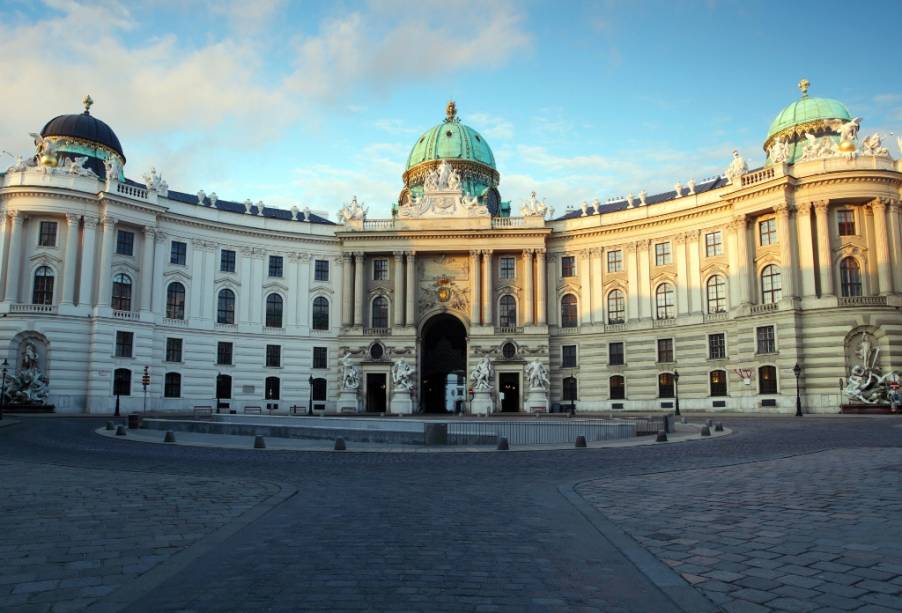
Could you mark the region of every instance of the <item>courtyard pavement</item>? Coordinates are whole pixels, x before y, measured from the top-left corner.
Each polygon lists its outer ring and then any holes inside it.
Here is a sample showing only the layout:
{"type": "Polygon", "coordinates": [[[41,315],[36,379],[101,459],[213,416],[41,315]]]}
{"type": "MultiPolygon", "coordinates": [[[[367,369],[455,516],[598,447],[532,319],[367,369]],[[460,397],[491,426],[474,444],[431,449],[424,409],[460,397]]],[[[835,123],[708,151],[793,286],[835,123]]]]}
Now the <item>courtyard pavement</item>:
{"type": "Polygon", "coordinates": [[[105,419],[19,417],[20,424],[0,429],[0,611],[481,611],[859,611],[902,611],[902,536],[899,525],[902,502],[902,420],[894,417],[803,418],[725,417],[731,436],[666,445],[514,453],[436,454],[261,452],[250,450],[140,444],[94,435],[105,419]]]}

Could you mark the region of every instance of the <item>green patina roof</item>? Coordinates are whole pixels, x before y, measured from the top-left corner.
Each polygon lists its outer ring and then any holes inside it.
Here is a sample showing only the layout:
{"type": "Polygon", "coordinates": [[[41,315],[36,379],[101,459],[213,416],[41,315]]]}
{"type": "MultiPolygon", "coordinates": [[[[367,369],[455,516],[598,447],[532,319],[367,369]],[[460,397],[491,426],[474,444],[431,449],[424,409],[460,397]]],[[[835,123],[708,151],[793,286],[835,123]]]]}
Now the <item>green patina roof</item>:
{"type": "Polygon", "coordinates": [[[834,119],[851,120],[852,118],[846,106],[841,102],[833,99],[823,98],[814,98],[805,96],[789,105],[778,114],[771,125],[765,140],[784,129],[797,125],[812,121],[824,119],[834,119]]]}
{"type": "Polygon", "coordinates": [[[455,117],[426,131],[417,141],[413,147],[408,158],[406,169],[410,168],[424,162],[443,159],[450,160],[461,160],[477,162],[495,168],[495,162],[493,154],[485,139],[474,129],[461,123],[455,117]]]}

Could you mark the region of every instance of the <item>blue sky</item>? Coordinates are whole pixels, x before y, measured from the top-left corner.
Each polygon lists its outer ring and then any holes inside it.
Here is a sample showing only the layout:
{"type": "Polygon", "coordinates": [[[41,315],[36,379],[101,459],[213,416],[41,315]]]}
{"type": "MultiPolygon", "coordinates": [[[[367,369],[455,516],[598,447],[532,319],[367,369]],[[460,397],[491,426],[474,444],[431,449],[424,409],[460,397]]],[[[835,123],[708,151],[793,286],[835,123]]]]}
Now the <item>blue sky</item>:
{"type": "Polygon", "coordinates": [[[386,216],[400,189],[406,154],[421,133],[442,119],[445,102],[455,99],[462,121],[481,131],[493,148],[501,177],[501,196],[519,205],[534,190],[560,211],[583,200],[668,189],[677,182],[721,173],[736,147],[754,164],[764,161],[761,143],[775,114],[799,95],[796,84],[803,77],[812,81],[811,95],[838,98],[863,119],[863,132],[902,133],[902,86],[891,42],[898,39],[902,2],[771,2],[509,2],[431,1],[329,2],[156,0],[147,2],[0,1],[0,80],[3,84],[0,149],[24,153],[30,148],[29,133],[57,114],[79,111],[83,94],[92,94],[95,113],[118,133],[128,158],[126,172],[136,179],[154,165],[174,188],[192,193],[201,188],[227,199],[262,201],[277,206],[306,205],[333,213],[354,195],[370,205],[372,217],[386,216]]]}

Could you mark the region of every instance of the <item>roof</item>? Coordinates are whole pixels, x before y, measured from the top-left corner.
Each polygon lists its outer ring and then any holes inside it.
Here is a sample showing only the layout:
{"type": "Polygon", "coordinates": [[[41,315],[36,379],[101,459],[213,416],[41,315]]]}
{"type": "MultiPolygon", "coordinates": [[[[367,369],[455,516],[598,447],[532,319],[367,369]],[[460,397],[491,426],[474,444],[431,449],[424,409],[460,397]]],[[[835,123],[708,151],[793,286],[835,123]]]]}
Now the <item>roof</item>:
{"type": "Polygon", "coordinates": [[[80,114],[60,115],[47,122],[41,131],[41,137],[53,136],[78,138],[103,145],[119,154],[124,160],[125,156],[120,141],[112,129],[104,122],[94,117],[86,111],[80,114]]]}
{"type": "Polygon", "coordinates": [[[826,119],[837,119],[848,120],[852,118],[846,106],[840,101],[827,98],[814,98],[806,96],[790,104],[781,111],[772,122],[766,138],[767,141],[773,135],[790,127],[809,122],[826,119]]]}
{"type": "Polygon", "coordinates": [[[474,129],[462,123],[455,117],[439,124],[424,132],[414,145],[409,155],[406,170],[421,163],[434,160],[466,160],[480,163],[495,169],[495,159],[490,147],[483,137],[474,129]]]}

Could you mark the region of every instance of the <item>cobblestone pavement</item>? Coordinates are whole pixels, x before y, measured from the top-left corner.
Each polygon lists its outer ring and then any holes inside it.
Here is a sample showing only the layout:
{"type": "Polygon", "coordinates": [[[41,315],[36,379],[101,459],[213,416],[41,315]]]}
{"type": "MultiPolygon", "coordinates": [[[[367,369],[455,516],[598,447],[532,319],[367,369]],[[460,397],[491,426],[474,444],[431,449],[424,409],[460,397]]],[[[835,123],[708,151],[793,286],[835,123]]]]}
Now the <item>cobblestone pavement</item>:
{"type": "MultiPolygon", "coordinates": [[[[643,517],[659,536],[695,530],[696,515],[728,515],[703,525],[753,531],[743,523],[767,516],[768,532],[750,539],[759,547],[803,543],[811,548],[759,559],[802,558],[792,565],[807,569],[805,552],[843,548],[833,559],[816,561],[850,566],[853,570],[819,569],[819,573],[786,572],[804,579],[831,571],[865,594],[833,594],[878,611],[891,605],[897,580],[889,550],[902,544],[890,518],[898,500],[898,470],[877,470],[895,463],[902,440],[900,420],[889,418],[727,419],[735,434],[720,439],[645,447],[520,453],[418,454],[263,452],[155,445],[103,438],[92,433],[102,419],[23,418],[21,424],[0,431],[0,564],[35,555],[34,576],[18,576],[18,567],[1,567],[0,611],[71,611],[88,604],[80,593],[51,591],[95,586],[62,586],[72,565],[102,559],[91,546],[128,560],[99,574],[83,567],[75,577],[97,577],[109,595],[96,594],[88,611],[295,611],[299,610],[512,611],[674,611],[759,610],[751,598],[713,605],[725,598],[710,584],[694,590],[676,574],[662,578],[631,559],[621,544],[601,528],[618,524],[632,534],[632,518],[643,517]],[[563,495],[574,481],[587,481],[580,490],[586,497],[630,481],[645,494],[611,522],[584,502],[581,507],[563,495]],[[147,544],[175,536],[180,550],[151,564],[147,544]],[[279,491],[298,491],[254,516],[279,491]],[[734,504],[728,511],[709,511],[712,499],[734,504]],[[865,514],[862,533],[855,532],[855,520],[842,514],[865,514]],[[699,600],[679,600],[675,590],[684,588],[699,600]],[[885,599],[876,604],[877,584],[886,584],[885,599]],[[880,562],[863,564],[868,555],[881,555],[880,562]],[[657,478],[660,488],[640,485],[657,478]],[[814,454],[781,461],[790,454],[814,454]],[[849,526],[837,538],[836,525],[849,526]]],[[[775,591],[787,587],[827,594],[814,588],[782,583],[747,587],[777,594],[782,605],[794,600],[833,611],[812,595],[775,591]]],[[[675,567],[708,556],[693,545],[675,567]]],[[[671,540],[642,544],[658,556],[671,540]]],[[[700,583],[706,571],[698,570],[685,578],[700,583]]],[[[745,587],[722,576],[722,585],[745,587]]],[[[628,486],[616,495],[626,501],[628,486]]]]}

